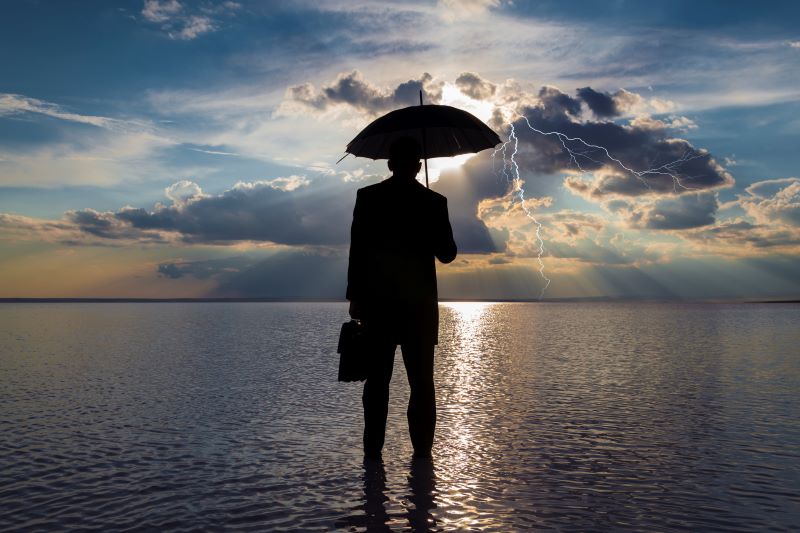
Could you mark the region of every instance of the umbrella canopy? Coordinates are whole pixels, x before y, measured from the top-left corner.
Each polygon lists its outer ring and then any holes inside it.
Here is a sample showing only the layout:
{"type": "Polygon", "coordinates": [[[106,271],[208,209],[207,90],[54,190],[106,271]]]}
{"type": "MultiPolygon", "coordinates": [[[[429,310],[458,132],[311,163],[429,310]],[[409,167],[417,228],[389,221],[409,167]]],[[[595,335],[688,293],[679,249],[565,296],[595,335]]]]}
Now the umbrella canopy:
{"type": "Polygon", "coordinates": [[[357,135],[346,147],[346,152],[356,156],[374,159],[389,159],[389,148],[394,140],[401,137],[411,137],[416,139],[423,148],[423,158],[449,157],[476,152],[493,147],[502,142],[498,135],[475,116],[460,109],[444,105],[419,105],[393,111],[375,120],[357,135]]]}

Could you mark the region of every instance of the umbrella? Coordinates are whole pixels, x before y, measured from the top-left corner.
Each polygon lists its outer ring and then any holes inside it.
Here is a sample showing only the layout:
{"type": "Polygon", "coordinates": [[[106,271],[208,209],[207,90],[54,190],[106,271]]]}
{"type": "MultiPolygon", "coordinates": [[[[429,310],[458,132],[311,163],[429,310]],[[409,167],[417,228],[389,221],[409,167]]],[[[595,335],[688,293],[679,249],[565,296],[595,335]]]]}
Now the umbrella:
{"type": "Polygon", "coordinates": [[[389,148],[394,140],[401,137],[411,137],[416,139],[422,147],[425,164],[426,186],[428,186],[427,158],[450,157],[463,154],[474,153],[493,147],[502,142],[497,134],[479,119],[466,111],[446,105],[422,105],[422,91],[420,91],[420,105],[395,110],[375,120],[360,132],[346,147],[347,154],[374,159],[389,159],[389,148]]]}

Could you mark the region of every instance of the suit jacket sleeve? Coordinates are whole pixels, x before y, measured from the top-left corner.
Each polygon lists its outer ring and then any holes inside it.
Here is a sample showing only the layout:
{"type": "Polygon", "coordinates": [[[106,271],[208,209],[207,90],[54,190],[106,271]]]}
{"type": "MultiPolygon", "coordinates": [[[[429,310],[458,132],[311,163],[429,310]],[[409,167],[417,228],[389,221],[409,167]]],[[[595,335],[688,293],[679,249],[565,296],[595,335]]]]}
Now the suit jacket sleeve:
{"type": "Polygon", "coordinates": [[[363,300],[364,292],[364,286],[366,282],[366,261],[365,248],[367,244],[365,235],[366,225],[364,209],[364,202],[362,196],[362,191],[358,189],[351,228],[351,238],[348,268],[348,281],[346,293],[346,298],[351,301],[363,300]]]}
{"type": "Polygon", "coordinates": [[[449,263],[453,261],[457,254],[457,247],[453,237],[452,228],[450,224],[446,198],[443,198],[437,210],[436,216],[435,231],[434,254],[442,263],[449,263]]]}

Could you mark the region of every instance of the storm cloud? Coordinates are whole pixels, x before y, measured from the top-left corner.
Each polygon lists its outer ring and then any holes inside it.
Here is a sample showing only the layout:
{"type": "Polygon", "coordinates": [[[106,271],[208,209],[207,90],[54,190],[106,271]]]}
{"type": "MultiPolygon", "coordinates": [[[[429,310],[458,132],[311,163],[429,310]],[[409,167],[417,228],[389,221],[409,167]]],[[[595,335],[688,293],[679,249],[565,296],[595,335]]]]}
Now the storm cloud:
{"type": "Polygon", "coordinates": [[[733,185],[733,177],[706,151],[694,147],[689,141],[671,137],[668,133],[668,125],[659,121],[636,122],[626,125],[605,121],[600,122],[580,120],[581,102],[553,87],[545,87],[540,91],[537,104],[524,106],[520,113],[523,117],[513,122],[521,145],[519,161],[526,170],[546,174],[568,171],[606,171],[595,175],[592,181],[569,177],[565,184],[570,189],[589,198],[599,198],[611,195],[626,196],[637,196],[649,194],[672,194],[686,190],[698,191],[733,185]],[[579,153],[574,160],[564,148],[559,137],[553,134],[545,135],[532,131],[529,125],[545,133],[558,132],[572,139],[580,138],[588,144],[602,146],[629,169],[643,174],[637,176],[610,159],[603,150],[589,147],[577,140],[564,140],[568,147],[579,153]],[[684,184],[685,189],[681,189],[677,182],[684,184]]]}

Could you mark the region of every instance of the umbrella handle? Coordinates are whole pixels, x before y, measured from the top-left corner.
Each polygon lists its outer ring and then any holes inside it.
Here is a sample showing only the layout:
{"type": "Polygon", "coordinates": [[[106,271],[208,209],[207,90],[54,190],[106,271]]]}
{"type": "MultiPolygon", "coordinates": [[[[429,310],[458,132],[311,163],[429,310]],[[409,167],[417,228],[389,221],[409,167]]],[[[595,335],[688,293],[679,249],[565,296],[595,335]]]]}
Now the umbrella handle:
{"type": "MultiPolygon", "coordinates": [[[[426,138],[426,132],[424,126],[421,130],[422,136],[422,144],[424,164],[425,172],[425,176],[426,188],[429,188],[428,173],[427,161],[426,138]]],[[[420,106],[424,105],[423,104],[423,96],[421,88],[419,94],[420,106]]]]}

